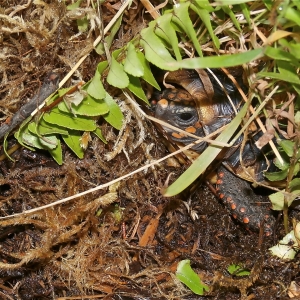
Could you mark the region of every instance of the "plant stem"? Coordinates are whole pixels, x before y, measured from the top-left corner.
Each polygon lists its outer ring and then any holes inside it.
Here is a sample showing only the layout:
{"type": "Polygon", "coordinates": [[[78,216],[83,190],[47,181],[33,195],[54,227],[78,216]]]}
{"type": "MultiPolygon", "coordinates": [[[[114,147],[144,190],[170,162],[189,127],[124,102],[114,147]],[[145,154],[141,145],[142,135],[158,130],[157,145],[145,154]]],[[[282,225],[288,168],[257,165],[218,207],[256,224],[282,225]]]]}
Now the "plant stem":
{"type": "Polygon", "coordinates": [[[293,178],[294,174],[295,167],[298,161],[297,154],[299,150],[300,140],[300,134],[298,125],[296,129],[297,135],[294,141],[295,141],[293,149],[293,154],[290,160],[290,166],[287,178],[287,183],[286,192],[289,193],[284,196],[284,205],[283,212],[284,222],[284,226],[286,234],[289,232],[288,219],[288,205],[290,202],[292,195],[291,196],[291,191],[290,184],[293,178]]]}

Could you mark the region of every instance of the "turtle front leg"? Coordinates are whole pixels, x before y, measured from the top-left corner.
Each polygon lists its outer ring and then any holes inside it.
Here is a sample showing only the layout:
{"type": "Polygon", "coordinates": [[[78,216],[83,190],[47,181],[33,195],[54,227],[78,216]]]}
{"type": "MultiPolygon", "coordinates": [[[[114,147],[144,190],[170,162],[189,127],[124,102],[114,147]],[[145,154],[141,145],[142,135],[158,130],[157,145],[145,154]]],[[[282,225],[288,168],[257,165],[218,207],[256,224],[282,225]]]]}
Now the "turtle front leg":
{"type": "Polygon", "coordinates": [[[223,166],[220,166],[218,170],[217,191],[218,195],[221,200],[229,210],[233,218],[244,224],[249,230],[258,231],[262,225],[266,236],[271,235],[275,220],[268,205],[261,205],[261,203],[256,202],[258,197],[254,192],[248,182],[234,175],[223,166]]]}

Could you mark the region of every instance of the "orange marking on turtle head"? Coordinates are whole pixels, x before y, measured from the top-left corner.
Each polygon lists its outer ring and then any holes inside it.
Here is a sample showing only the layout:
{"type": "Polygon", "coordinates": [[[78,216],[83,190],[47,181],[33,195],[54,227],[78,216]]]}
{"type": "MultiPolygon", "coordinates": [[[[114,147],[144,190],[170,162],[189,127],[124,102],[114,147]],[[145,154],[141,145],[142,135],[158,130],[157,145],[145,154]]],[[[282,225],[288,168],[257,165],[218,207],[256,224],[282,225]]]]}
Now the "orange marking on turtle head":
{"type": "Polygon", "coordinates": [[[12,117],[10,116],[8,117],[7,117],[4,123],[9,125],[11,122],[12,117]]]}
{"type": "Polygon", "coordinates": [[[189,133],[195,133],[196,132],[196,128],[192,126],[189,127],[184,130],[189,133]]]}
{"type": "Polygon", "coordinates": [[[231,204],[231,209],[234,210],[236,209],[236,204],[234,203],[231,204]]]}
{"type": "Polygon", "coordinates": [[[157,104],[159,105],[164,109],[168,107],[169,103],[166,99],[161,99],[160,102],[159,100],[157,104]]]}
{"type": "Polygon", "coordinates": [[[199,123],[201,122],[196,122],[194,126],[196,128],[201,128],[203,126],[199,123]]]}
{"type": "Polygon", "coordinates": [[[176,93],[172,92],[169,92],[168,95],[167,95],[169,99],[173,99],[176,98],[176,93]]]}
{"type": "Polygon", "coordinates": [[[179,91],[177,95],[179,99],[183,100],[187,100],[191,99],[191,95],[188,93],[184,91],[179,91]]]}
{"type": "Polygon", "coordinates": [[[179,133],[175,132],[174,133],[173,131],[172,136],[178,139],[181,139],[182,137],[179,133]]]}

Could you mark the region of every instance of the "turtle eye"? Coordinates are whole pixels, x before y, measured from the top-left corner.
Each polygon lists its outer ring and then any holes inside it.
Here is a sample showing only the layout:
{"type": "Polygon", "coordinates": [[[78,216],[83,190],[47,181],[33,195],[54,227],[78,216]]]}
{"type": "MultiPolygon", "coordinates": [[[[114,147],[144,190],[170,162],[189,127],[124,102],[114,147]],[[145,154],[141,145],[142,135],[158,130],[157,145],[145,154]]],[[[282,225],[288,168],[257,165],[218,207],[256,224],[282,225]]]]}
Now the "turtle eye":
{"type": "Polygon", "coordinates": [[[179,116],[178,116],[181,120],[185,121],[189,121],[189,120],[193,119],[194,115],[192,113],[186,112],[184,113],[179,114],[179,116]]]}

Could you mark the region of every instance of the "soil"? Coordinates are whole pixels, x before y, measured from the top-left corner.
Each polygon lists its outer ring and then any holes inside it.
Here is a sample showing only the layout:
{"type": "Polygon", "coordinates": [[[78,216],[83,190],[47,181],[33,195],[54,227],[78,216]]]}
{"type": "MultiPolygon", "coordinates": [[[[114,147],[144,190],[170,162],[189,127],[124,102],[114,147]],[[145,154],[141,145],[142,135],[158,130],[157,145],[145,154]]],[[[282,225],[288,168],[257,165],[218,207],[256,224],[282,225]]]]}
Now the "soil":
{"type": "MultiPolygon", "coordinates": [[[[168,159],[109,187],[101,189],[68,202],[31,213],[1,220],[0,235],[0,299],[7,299],[217,299],[289,299],[287,291],[292,281],[300,282],[299,256],[291,262],[284,262],[270,255],[268,248],[276,244],[284,234],[281,214],[276,214],[277,222],[272,235],[268,237],[258,232],[251,232],[235,221],[201,179],[177,197],[167,198],[162,196],[161,189],[175,180],[189,165],[187,159],[183,157],[168,159]],[[184,259],[190,259],[192,267],[210,289],[204,296],[197,296],[175,278],[177,263],[184,259]],[[230,264],[238,264],[251,272],[249,276],[230,275],[227,269],[230,264]]],[[[45,150],[32,151],[21,146],[11,154],[14,161],[2,158],[0,162],[0,213],[2,217],[39,207],[114,180],[168,154],[163,137],[152,123],[141,119],[119,91],[106,87],[122,105],[123,112],[127,121],[126,126],[119,132],[101,119],[98,122],[108,143],[93,137],[81,161],[67,146],[63,145],[64,164],[60,167],[45,150]]],[[[54,70],[63,77],[85,52],[89,50],[95,37],[100,32],[96,30],[79,35],[75,19],[68,14],[62,1],[46,1],[41,5],[11,0],[1,2],[1,14],[15,16],[16,23],[0,18],[2,26],[9,29],[0,33],[1,51],[5,57],[0,64],[0,121],[4,122],[35,94],[47,74],[54,70]],[[30,29],[26,31],[21,21],[21,16],[30,29]]],[[[144,6],[138,1],[133,1],[132,8],[124,14],[121,29],[111,49],[116,49],[127,43],[150,19],[149,14],[144,14],[144,6]]],[[[72,78],[87,81],[93,77],[97,65],[104,57],[92,51],[72,78]]],[[[112,0],[103,3],[102,9],[104,28],[120,8],[120,2],[112,0]]],[[[290,213],[290,219],[295,218],[299,220],[299,210],[296,206],[290,213]]],[[[17,143],[12,134],[8,139],[8,149],[17,143]]]]}

